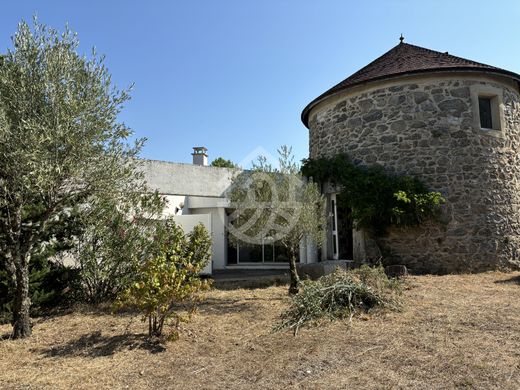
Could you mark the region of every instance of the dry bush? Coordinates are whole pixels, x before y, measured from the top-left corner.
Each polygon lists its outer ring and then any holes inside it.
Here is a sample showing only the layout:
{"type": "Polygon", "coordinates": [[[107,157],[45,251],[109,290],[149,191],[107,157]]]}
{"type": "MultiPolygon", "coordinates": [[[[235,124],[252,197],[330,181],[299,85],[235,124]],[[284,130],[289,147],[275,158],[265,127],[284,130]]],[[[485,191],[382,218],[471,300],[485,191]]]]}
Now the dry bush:
{"type": "Polygon", "coordinates": [[[290,308],[283,313],[281,322],[275,326],[275,330],[292,329],[296,335],[300,327],[308,323],[318,324],[321,319],[326,318],[333,319],[350,318],[361,310],[366,312],[375,307],[383,307],[396,310],[400,307],[401,283],[398,279],[389,279],[385,273],[382,266],[374,267],[363,266],[358,269],[345,271],[340,269],[315,281],[305,281],[301,283],[300,292],[293,297],[290,308]]]}
{"type": "MultiPolygon", "coordinates": [[[[290,303],[286,285],[258,289],[210,290],[189,322],[180,324],[181,337],[174,343],[161,344],[149,339],[137,314],[110,315],[108,310],[98,311],[89,306],[70,312],[36,319],[31,340],[0,340],[0,389],[128,389],[137,390],[160,389],[274,389],[292,390],[313,389],[365,389],[370,390],[393,389],[421,390],[428,389],[520,389],[520,272],[511,273],[491,272],[471,275],[409,276],[403,286],[402,311],[376,310],[355,316],[350,324],[346,321],[325,321],[318,327],[304,326],[295,339],[286,332],[272,332],[272,326],[290,303]]],[[[8,337],[10,325],[0,325],[0,337],[8,337]]]]}

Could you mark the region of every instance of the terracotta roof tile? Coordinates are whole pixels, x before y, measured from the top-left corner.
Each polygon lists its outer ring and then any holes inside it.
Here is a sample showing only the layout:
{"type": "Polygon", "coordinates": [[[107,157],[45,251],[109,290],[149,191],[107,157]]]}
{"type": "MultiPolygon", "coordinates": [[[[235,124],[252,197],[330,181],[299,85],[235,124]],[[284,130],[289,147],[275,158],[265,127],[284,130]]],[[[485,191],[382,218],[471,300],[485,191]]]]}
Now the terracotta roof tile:
{"type": "Polygon", "coordinates": [[[302,121],[307,126],[308,115],[309,111],[316,103],[324,98],[337,92],[363,83],[411,74],[430,72],[447,71],[476,71],[498,73],[508,76],[520,82],[520,75],[503,69],[466,59],[448,54],[409,44],[402,42],[369,64],[353,74],[338,84],[331,88],[307,105],[302,114],[302,121]]]}

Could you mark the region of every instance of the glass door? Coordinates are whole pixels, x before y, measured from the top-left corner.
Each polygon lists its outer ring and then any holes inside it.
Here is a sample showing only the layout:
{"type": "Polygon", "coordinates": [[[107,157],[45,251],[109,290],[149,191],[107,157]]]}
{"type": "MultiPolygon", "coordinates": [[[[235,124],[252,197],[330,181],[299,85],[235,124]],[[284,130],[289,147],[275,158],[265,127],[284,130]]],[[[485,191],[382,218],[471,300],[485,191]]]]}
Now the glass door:
{"type": "Polygon", "coordinates": [[[338,247],[338,232],[337,209],[337,203],[336,194],[330,194],[330,211],[329,215],[331,219],[330,221],[331,231],[331,249],[332,259],[336,260],[339,258],[338,247]]]}

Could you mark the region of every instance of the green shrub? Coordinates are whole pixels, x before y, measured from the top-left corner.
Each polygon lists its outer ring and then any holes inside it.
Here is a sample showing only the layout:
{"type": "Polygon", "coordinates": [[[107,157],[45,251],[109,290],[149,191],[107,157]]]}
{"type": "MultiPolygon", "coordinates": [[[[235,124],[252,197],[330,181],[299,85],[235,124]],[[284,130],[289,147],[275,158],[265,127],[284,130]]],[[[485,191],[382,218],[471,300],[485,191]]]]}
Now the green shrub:
{"type": "Polygon", "coordinates": [[[160,221],[156,221],[163,207],[163,199],[156,193],[145,195],[131,194],[123,199],[103,198],[99,197],[91,201],[92,208],[89,213],[84,219],[85,228],[83,234],[79,237],[76,248],[76,256],[79,266],[84,298],[88,302],[96,304],[103,302],[111,302],[132,283],[140,265],[148,258],[155,249],[155,243],[153,237],[160,221]]]}
{"type": "MultiPolygon", "coordinates": [[[[171,317],[176,320],[177,325],[183,318],[175,310],[177,304],[187,304],[191,312],[195,308],[194,304],[200,300],[199,292],[209,287],[209,281],[200,278],[200,273],[209,261],[211,254],[211,240],[208,232],[201,223],[195,227],[192,232],[187,235],[172,221],[167,221],[164,230],[159,232],[156,237],[161,247],[159,253],[149,259],[140,267],[135,282],[119,296],[116,302],[116,309],[128,306],[136,308],[143,313],[143,321],[148,321],[149,336],[160,337],[166,320],[171,317]]],[[[177,330],[175,329],[172,337],[177,337],[177,330]]]]}
{"type": "Polygon", "coordinates": [[[367,228],[382,236],[390,225],[403,226],[410,226],[417,225],[428,219],[439,220],[440,212],[440,207],[445,201],[441,193],[431,191],[418,179],[410,176],[389,174],[380,166],[373,166],[367,167],[358,165],[351,161],[346,154],[340,154],[330,158],[309,159],[303,160],[302,173],[308,177],[312,177],[314,181],[321,183],[329,181],[338,185],[343,201],[347,207],[351,208],[353,221],[358,228],[367,228]]]}
{"type": "Polygon", "coordinates": [[[401,283],[396,279],[389,279],[386,275],[382,266],[372,268],[365,265],[358,269],[346,271],[338,269],[334,272],[315,281],[307,280],[302,282],[299,293],[293,296],[290,308],[282,314],[281,322],[275,326],[275,330],[292,329],[296,335],[301,326],[310,323],[317,324],[319,320],[325,318],[332,319],[350,318],[360,311],[368,311],[373,308],[380,307],[398,309],[400,305],[401,283]]]}
{"type": "MultiPolygon", "coordinates": [[[[80,291],[79,270],[52,262],[47,258],[40,256],[35,256],[31,262],[29,269],[30,273],[29,278],[29,293],[31,301],[31,316],[38,316],[42,315],[44,310],[55,307],[68,304],[78,299],[78,295],[80,291]]],[[[13,297],[9,287],[7,272],[0,268],[0,323],[10,323],[12,316],[12,303],[13,297]]]]}
{"type": "MultiPolygon", "coordinates": [[[[78,270],[61,264],[52,260],[73,247],[73,237],[81,235],[83,227],[78,218],[77,214],[74,210],[70,210],[58,219],[49,223],[40,243],[34,246],[31,255],[29,265],[29,297],[31,301],[30,316],[40,316],[45,310],[66,304],[78,299],[80,290],[78,270]]],[[[14,291],[14,285],[10,282],[5,255],[0,252],[0,323],[6,323],[11,322],[14,291]]],[[[25,206],[23,215],[27,224],[34,218],[42,212],[42,205],[38,203],[25,206]]],[[[0,210],[0,218],[5,217],[0,210]]]]}

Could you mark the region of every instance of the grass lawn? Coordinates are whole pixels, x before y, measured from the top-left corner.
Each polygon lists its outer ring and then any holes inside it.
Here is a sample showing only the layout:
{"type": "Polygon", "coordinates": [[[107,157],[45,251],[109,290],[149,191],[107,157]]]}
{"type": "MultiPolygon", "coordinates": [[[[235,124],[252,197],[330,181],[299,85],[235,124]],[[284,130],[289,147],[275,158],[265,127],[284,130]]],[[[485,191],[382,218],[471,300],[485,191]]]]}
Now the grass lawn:
{"type": "MultiPolygon", "coordinates": [[[[307,388],[314,389],[401,388],[424,389],[437,388],[520,389],[520,273],[500,273],[494,272],[474,275],[410,277],[404,296],[405,308],[401,313],[379,312],[354,318],[350,326],[345,322],[326,323],[318,328],[303,328],[296,338],[290,332],[272,333],[270,329],[288,303],[285,286],[250,290],[211,291],[190,323],[183,324],[179,340],[163,346],[147,342],[145,335],[146,327],[137,316],[112,316],[103,312],[85,309],[68,314],[35,320],[32,339],[20,341],[0,340],[0,388],[48,389],[113,388],[145,389],[160,388],[196,389],[307,388]]],[[[0,335],[8,336],[9,326],[0,326],[0,335]]]]}

